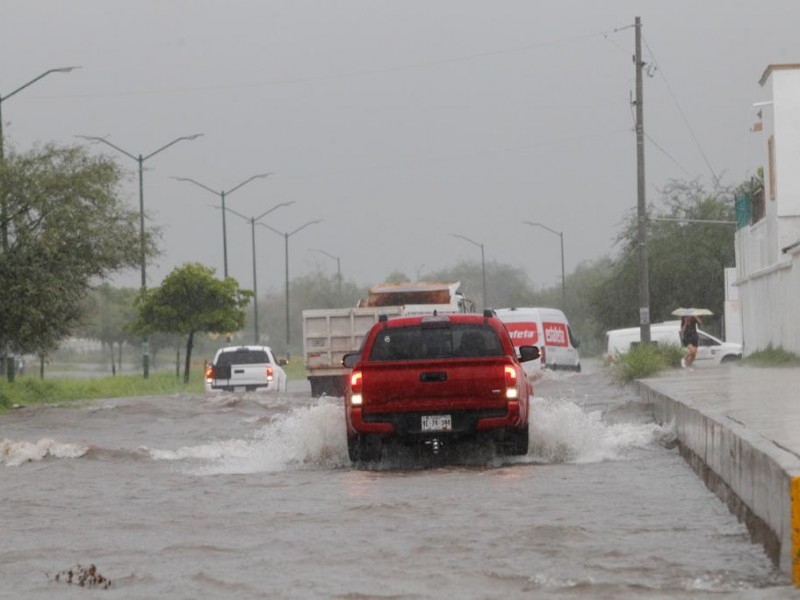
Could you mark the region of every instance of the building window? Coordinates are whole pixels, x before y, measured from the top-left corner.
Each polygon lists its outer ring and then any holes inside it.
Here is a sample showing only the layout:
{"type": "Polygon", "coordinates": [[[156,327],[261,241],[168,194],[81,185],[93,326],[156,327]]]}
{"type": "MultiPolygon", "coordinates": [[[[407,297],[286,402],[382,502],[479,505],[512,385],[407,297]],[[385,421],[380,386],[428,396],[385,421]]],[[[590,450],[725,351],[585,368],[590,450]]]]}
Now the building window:
{"type": "Polygon", "coordinates": [[[775,153],[774,135],[771,135],[768,140],[768,159],[769,181],[770,199],[775,201],[776,195],[776,176],[775,153]]]}
{"type": "Polygon", "coordinates": [[[752,206],[751,223],[754,223],[764,218],[766,213],[765,204],[765,197],[763,185],[757,184],[751,193],[752,206]]]}

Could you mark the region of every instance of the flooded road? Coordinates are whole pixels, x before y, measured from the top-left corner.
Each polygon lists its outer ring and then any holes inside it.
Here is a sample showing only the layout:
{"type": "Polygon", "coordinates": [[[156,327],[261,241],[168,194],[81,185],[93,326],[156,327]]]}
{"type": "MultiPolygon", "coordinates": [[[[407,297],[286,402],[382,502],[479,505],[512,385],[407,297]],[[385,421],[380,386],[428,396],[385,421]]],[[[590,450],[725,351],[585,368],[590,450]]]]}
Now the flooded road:
{"type": "Polygon", "coordinates": [[[312,399],[302,386],[282,395],[193,395],[100,401],[79,405],[23,408],[0,417],[0,598],[86,597],[87,593],[119,598],[563,598],[791,598],[795,592],[723,504],[712,495],[670,446],[671,432],[651,423],[646,409],[631,392],[613,385],[601,367],[588,361],[582,374],[549,373],[536,383],[529,456],[505,461],[476,451],[445,465],[389,464],[375,471],[356,471],[348,463],[340,398],[312,399]],[[110,589],[92,592],[54,580],[56,574],[77,565],[92,565],[113,583],[110,589]]]}

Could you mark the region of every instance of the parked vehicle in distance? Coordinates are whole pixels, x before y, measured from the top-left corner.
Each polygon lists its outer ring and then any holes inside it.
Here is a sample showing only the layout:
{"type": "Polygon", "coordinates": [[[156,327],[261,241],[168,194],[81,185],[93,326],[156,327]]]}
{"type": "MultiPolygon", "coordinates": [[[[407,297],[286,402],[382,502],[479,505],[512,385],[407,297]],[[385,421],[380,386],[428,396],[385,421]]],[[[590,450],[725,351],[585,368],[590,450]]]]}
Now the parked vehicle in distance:
{"type": "MultiPolygon", "coordinates": [[[[536,367],[542,368],[581,371],[580,357],[577,349],[580,343],[573,335],[565,314],[559,309],[539,307],[496,308],[495,313],[505,324],[515,346],[526,345],[534,345],[540,348],[541,357],[536,367]]],[[[529,368],[529,375],[535,375],[532,364],[529,368]]]]}
{"type": "Polygon", "coordinates": [[[282,366],[286,364],[285,360],[276,360],[270,346],[230,346],[221,348],[217,351],[213,360],[205,369],[205,388],[207,392],[222,391],[262,391],[266,392],[279,391],[286,391],[287,385],[287,378],[282,366]]]}
{"type": "Polygon", "coordinates": [[[386,283],[371,287],[366,298],[361,299],[356,307],[348,308],[307,309],[302,312],[303,320],[304,364],[314,398],[323,394],[342,396],[345,390],[349,373],[341,364],[342,358],[346,353],[358,351],[364,337],[381,315],[396,316],[406,316],[437,313],[442,314],[474,312],[474,303],[459,292],[460,281],[436,281],[432,282],[409,282],[392,284],[386,283]]]}
{"type": "MultiPolygon", "coordinates": [[[[699,329],[698,330],[699,345],[695,365],[717,365],[724,362],[739,360],[742,356],[742,344],[725,342],[699,329]]],[[[632,346],[640,343],[641,335],[640,327],[633,327],[607,331],[606,336],[606,360],[613,361],[617,353],[623,354],[629,351],[632,346]]],[[[661,345],[669,344],[680,347],[680,321],[676,320],[650,324],[651,341],[661,345]]]]}
{"type": "Polygon", "coordinates": [[[348,450],[351,461],[357,463],[379,461],[385,444],[392,441],[408,444],[425,444],[435,454],[446,445],[465,438],[490,437],[505,454],[522,455],[528,452],[529,401],[533,388],[520,363],[539,358],[539,348],[523,345],[518,348],[520,359],[504,324],[488,310],[482,314],[462,314],[389,318],[384,316],[370,329],[359,352],[345,355],[342,365],[352,369],[344,396],[348,450]]]}

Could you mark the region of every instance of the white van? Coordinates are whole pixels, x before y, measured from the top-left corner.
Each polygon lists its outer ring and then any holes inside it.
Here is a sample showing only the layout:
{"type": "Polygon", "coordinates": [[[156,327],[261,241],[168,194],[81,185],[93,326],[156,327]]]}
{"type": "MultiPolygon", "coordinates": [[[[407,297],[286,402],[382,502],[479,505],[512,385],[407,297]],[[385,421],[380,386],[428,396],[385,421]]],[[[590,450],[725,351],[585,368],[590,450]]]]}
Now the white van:
{"type": "Polygon", "coordinates": [[[539,347],[542,354],[540,366],[552,369],[581,370],[580,359],[577,349],[579,343],[573,336],[566,317],[561,310],[550,308],[529,307],[497,308],[495,312],[498,318],[503,321],[516,347],[523,345],[534,345],[539,347]]]}
{"type": "MultiPolygon", "coordinates": [[[[695,364],[717,365],[721,363],[742,359],[742,344],[724,342],[699,329],[698,330],[698,351],[695,364]]],[[[623,328],[606,332],[606,358],[609,362],[614,359],[617,353],[624,354],[634,345],[640,343],[640,327],[623,328]]],[[[651,341],[664,345],[670,344],[681,347],[680,334],[680,320],[650,324],[651,341]]]]}

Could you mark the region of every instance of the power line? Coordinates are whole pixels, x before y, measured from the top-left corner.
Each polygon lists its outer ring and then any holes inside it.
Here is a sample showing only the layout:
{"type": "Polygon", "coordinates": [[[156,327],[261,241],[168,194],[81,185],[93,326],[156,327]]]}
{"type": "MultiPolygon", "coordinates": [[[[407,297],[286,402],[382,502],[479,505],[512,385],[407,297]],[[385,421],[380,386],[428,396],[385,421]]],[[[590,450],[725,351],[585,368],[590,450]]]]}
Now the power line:
{"type": "MultiPolygon", "coordinates": [[[[621,52],[625,54],[626,56],[630,56],[630,50],[625,48],[608,37],[609,34],[604,34],[603,37],[606,41],[621,52]]],[[[627,26],[623,27],[614,29],[611,33],[617,33],[624,30],[634,27],[635,26],[627,26]]]]}
{"type": "Polygon", "coordinates": [[[691,177],[691,173],[685,168],[673,157],[662,147],[649,135],[645,133],[645,137],[651,144],[668,158],[672,162],[688,176],[691,177]]]}
{"type": "Polygon", "coordinates": [[[664,73],[647,41],[643,36],[644,43],[648,50],[656,67],[661,73],[662,78],[670,95],[672,98],[682,118],[705,162],[713,178],[715,185],[719,185],[720,181],[709,160],[699,140],[687,118],[664,73]]]}
{"type": "Polygon", "coordinates": [[[237,83],[156,89],[126,92],[88,94],[62,95],[58,98],[92,98],[138,96],[177,93],[187,93],[248,88],[277,85],[287,85],[327,81],[407,71],[481,59],[522,52],[601,37],[607,38],[609,34],[618,32],[628,27],[608,31],[586,34],[503,49],[394,66],[331,74],[237,83]]]}

